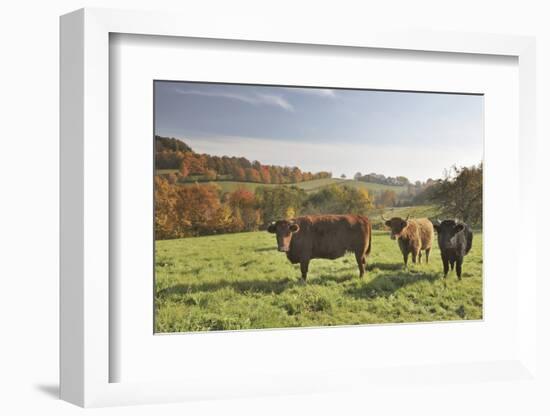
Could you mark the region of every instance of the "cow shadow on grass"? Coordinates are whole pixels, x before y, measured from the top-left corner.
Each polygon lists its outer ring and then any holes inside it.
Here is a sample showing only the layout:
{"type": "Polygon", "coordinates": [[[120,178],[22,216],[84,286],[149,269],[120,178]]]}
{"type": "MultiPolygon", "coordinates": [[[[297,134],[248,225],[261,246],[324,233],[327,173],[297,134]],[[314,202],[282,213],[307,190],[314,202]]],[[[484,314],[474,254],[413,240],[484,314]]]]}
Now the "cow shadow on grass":
{"type": "Polygon", "coordinates": [[[358,279],[358,271],[356,274],[350,273],[341,274],[337,275],[325,273],[314,277],[308,278],[307,284],[314,285],[320,285],[325,286],[329,284],[334,283],[339,284],[348,281],[350,281],[355,278],[358,279]]]}
{"type": "Polygon", "coordinates": [[[253,250],[256,252],[264,252],[271,251],[276,252],[277,250],[277,248],[275,247],[260,247],[253,250]]]}
{"type": "Polygon", "coordinates": [[[378,276],[362,285],[360,285],[348,288],[345,292],[348,295],[358,299],[371,299],[379,297],[387,297],[404,287],[421,281],[427,281],[432,283],[441,278],[441,274],[433,272],[424,272],[411,274],[411,273],[402,272],[400,273],[387,274],[382,276],[378,276]]]}
{"type": "Polygon", "coordinates": [[[236,280],[228,281],[223,279],[218,281],[184,284],[177,284],[161,290],[157,292],[157,298],[165,298],[174,295],[183,295],[201,292],[213,292],[228,288],[242,294],[248,293],[279,294],[296,285],[302,285],[299,281],[288,278],[278,279],[262,280],[258,279],[236,280]]]}
{"type": "Polygon", "coordinates": [[[397,271],[404,270],[404,264],[402,263],[389,263],[374,262],[370,263],[367,263],[366,271],[371,271],[375,269],[386,271],[397,271]]]}
{"type": "Polygon", "coordinates": [[[166,298],[171,296],[186,295],[194,293],[207,292],[213,292],[225,289],[231,289],[240,294],[252,293],[271,294],[280,294],[285,291],[294,287],[303,287],[309,285],[320,285],[325,286],[333,283],[338,284],[351,280],[354,278],[358,279],[358,275],[350,273],[340,274],[336,275],[327,273],[316,276],[310,276],[305,284],[298,278],[265,279],[227,280],[222,279],[217,281],[201,282],[185,284],[178,284],[162,289],[157,292],[157,298],[166,298]]]}
{"type": "MultiPolygon", "coordinates": [[[[368,281],[368,274],[360,281],[358,274],[352,271],[336,274],[326,273],[310,277],[305,285],[318,286],[325,286],[350,282],[352,286],[344,289],[344,294],[360,299],[370,299],[378,297],[386,297],[403,287],[421,281],[433,282],[442,276],[438,273],[408,273],[401,270],[401,264],[398,268],[385,270],[396,270],[400,271],[376,277],[368,281]]],[[[157,299],[163,299],[196,293],[208,293],[226,289],[231,289],[240,294],[254,293],[265,294],[279,294],[294,287],[305,287],[299,278],[288,278],[270,279],[222,280],[207,282],[200,282],[185,284],[177,284],[157,291],[157,299]]],[[[380,268],[373,264],[373,268],[380,268]]]]}

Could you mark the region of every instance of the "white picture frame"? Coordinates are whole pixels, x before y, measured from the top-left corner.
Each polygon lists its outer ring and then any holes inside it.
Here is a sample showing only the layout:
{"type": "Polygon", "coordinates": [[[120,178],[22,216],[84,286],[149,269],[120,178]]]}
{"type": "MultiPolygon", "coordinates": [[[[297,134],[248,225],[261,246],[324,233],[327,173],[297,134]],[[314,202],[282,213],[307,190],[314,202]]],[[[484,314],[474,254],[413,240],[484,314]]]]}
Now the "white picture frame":
{"type": "Polygon", "coordinates": [[[526,381],[537,383],[536,345],[536,266],[535,251],[526,248],[536,240],[535,229],[528,224],[535,205],[534,178],[535,166],[535,43],[534,38],[502,35],[451,33],[410,33],[365,31],[359,34],[329,34],[314,31],[282,30],[276,25],[254,25],[237,30],[228,23],[218,22],[210,28],[199,22],[185,21],[185,17],[167,13],[136,12],[99,9],[83,9],[61,17],[61,329],[60,350],[61,398],[81,406],[98,406],[254,396],[259,395],[313,393],[354,389],[381,384],[406,383],[416,379],[427,384],[437,381],[456,379],[477,384],[484,380],[526,381]],[[110,116],[109,109],[109,36],[114,33],[234,40],[288,44],[327,45],[338,47],[375,48],[469,54],[503,55],[517,58],[519,67],[519,183],[518,226],[523,230],[518,242],[518,261],[530,265],[524,268],[517,294],[517,314],[518,340],[517,353],[506,360],[422,365],[403,370],[386,368],[363,370],[335,369],[320,378],[318,373],[300,374],[279,373],[266,378],[233,382],[235,374],[221,374],[217,380],[195,377],[177,381],[111,382],[110,367],[118,358],[110,348],[110,313],[111,303],[109,278],[114,259],[110,258],[110,174],[113,169],[109,155],[110,116]]]}

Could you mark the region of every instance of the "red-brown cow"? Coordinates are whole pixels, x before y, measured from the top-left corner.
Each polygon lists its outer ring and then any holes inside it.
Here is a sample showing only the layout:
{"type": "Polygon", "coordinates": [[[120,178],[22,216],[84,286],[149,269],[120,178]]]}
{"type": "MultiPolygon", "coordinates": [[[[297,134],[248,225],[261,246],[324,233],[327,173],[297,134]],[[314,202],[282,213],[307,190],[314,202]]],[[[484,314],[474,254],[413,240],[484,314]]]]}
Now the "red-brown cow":
{"type": "Polygon", "coordinates": [[[353,215],[311,215],[288,220],[279,220],[269,225],[267,231],[276,235],[278,250],[286,253],[288,259],[292,264],[300,263],[302,278],[302,282],[306,280],[310,260],[318,258],[329,259],[335,259],[341,257],[348,251],[354,253],[359,268],[360,278],[364,275],[366,264],[366,258],[371,250],[371,224],[367,216],[353,215]]]}

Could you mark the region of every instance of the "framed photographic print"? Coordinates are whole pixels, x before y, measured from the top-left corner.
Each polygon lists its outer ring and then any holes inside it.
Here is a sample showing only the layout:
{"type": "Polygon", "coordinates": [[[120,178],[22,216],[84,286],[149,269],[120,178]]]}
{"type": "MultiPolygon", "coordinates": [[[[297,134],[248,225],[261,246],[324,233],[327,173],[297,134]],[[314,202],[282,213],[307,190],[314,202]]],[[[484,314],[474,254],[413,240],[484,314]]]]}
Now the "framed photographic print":
{"type": "Polygon", "coordinates": [[[155,333],[412,322],[482,319],[482,273],[483,95],[437,93],[211,83],[155,80],[154,85],[155,165],[155,333]],[[456,279],[440,278],[456,267],[456,279]]]}
{"type": "Polygon", "coordinates": [[[356,37],[282,31],[268,25],[243,35],[222,24],[211,30],[190,22],[183,30],[177,15],[85,9],[62,17],[61,24],[61,220],[61,398],[85,406],[342,391],[382,392],[388,384],[406,395],[412,384],[427,390],[432,382],[447,385],[438,401],[450,396],[457,380],[492,395],[491,383],[536,383],[535,254],[526,243],[535,239],[526,215],[534,205],[531,177],[534,167],[534,42],[530,38],[468,34],[415,34],[368,32],[356,37]],[[518,220],[517,254],[502,262],[510,231],[501,225],[512,215],[518,220]]]}

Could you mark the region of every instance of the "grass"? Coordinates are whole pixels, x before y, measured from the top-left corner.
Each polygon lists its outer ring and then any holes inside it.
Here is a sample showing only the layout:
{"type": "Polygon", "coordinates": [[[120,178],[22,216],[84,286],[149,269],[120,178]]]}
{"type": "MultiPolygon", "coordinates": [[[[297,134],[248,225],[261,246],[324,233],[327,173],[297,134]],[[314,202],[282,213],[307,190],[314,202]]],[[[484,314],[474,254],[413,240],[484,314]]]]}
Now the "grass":
{"type": "Polygon", "coordinates": [[[338,185],[345,185],[361,189],[366,189],[372,192],[378,192],[382,190],[393,190],[398,195],[406,191],[408,187],[404,186],[398,186],[381,184],[375,183],[367,182],[352,180],[339,180],[338,185]]]}
{"type": "MultiPolygon", "coordinates": [[[[296,183],[297,184],[287,184],[287,186],[295,185],[309,193],[318,191],[324,187],[335,184],[339,186],[345,185],[350,186],[355,188],[366,189],[371,192],[376,192],[388,189],[392,190],[399,194],[407,190],[405,186],[395,186],[351,180],[346,180],[334,178],[326,178],[324,179],[318,179],[296,183]]],[[[268,184],[248,182],[230,181],[220,180],[222,181],[200,182],[201,183],[215,183],[225,192],[231,192],[239,188],[244,188],[254,192],[257,187],[264,186],[270,187],[273,186],[281,186],[274,184],[268,184]]],[[[183,184],[184,186],[195,183],[192,180],[183,184]]]]}
{"type": "Polygon", "coordinates": [[[406,218],[409,214],[413,218],[427,218],[434,219],[438,217],[439,212],[436,206],[430,205],[418,205],[420,206],[402,207],[392,207],[381,209],[371,210],[369,213],[369,217],[375,229],[383,229],[384,227],[381,215],[388,219],[394,217],[406,218]]]}
{"type": "Polygon", "coordinates": [[[265,232],[256,232],[160,241],[156,242],[156,309],[155,332],[176,332],[340,325],[482,319],[482,272],[481,233],[475,234],[472,252],[465,259],[462,281],[458,281],[453,271],[444,280],[438,248],[434,247],[429,264],[415,264],[404,270],[397,243],[389,238],[387,232],[377,231],[373,232],[373,246],[365,278],[359,279],[354,257],[350,254],[336,260],[312,260],[306,286],[300,283],[299,265],[291,265],[284,254],[277,252],[274,235],[265,232]]]}

